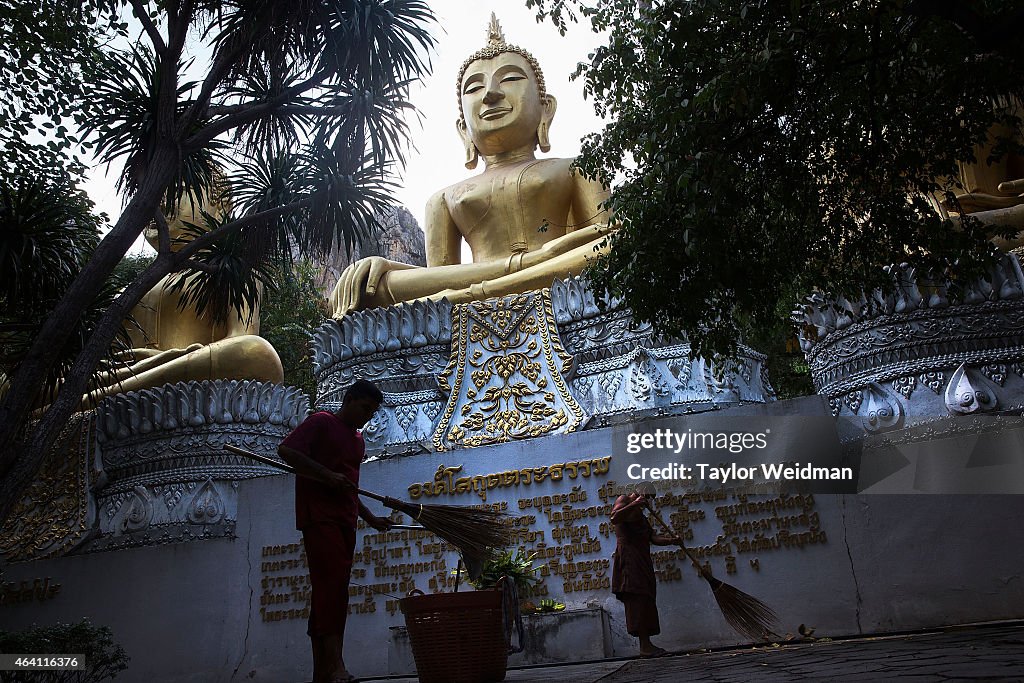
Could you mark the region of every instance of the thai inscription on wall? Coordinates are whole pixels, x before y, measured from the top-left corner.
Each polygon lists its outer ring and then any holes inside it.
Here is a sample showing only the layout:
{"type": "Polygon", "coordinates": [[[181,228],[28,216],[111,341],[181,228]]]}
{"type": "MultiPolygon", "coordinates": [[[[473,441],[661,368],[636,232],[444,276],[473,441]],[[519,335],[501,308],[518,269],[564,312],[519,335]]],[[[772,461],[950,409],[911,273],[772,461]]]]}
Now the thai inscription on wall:
{"type": "Polygon", "coordinates": [[[23,580],[15,582],[6,582],[0,583],[0,606],[4,606],[23,603],[36,602],[44,602],[53,598],[60,592],[62,584],[56,582],[50,577],[42,577],[29,580],[23,580]]]}
{"type": "MultiPolygon", "coordinates": [[[[431,481],[410,483],[407,497],[418,502],[486,506],[508,514],[516,544],[533,555],[539,581],[531,596],[562,598],[570,607],[610,592],[611,560],[616,540],[608,516],[616,498],[629,490],[629,484],[608,479],[611,457],[605,456],[482,474],[467,473],[463,465],[440,465],[431,481]]],[[[719,575],[766,571],[773,554],[805,550],[828,541],[812,494],[789,495],[728,488],[686,488],[681,480],[656,482],[660,511],[704,566],[719,575]]],[[[350,587],[349,617],[386,612],[390,617],[399,614],[398,600],[413,589],[437,593],[455,589],[457,557],[452,546],[423,530],[373,531],[360,521],[350,587]]],[[[261,555],[260,618],[264,623],[308,618],[309,598],[308,571],[301,540],[264,547],[261,555]]],[[[680,548],[652,548],[658,582],[673,583],[698,575],[680,548]]],[[[396,512],[390,519],[405,524],[413,523],[396,512]]]]}

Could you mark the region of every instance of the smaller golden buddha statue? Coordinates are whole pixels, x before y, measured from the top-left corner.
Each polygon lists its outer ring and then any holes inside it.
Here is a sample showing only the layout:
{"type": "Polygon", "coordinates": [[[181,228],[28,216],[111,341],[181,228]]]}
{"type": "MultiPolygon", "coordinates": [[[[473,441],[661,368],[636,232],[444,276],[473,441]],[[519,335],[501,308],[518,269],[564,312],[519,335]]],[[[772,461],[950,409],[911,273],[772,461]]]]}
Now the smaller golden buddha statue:
{"type": "Polygon", "coordinates": [[[546,90],[543,75],[534,57],[520,47],[507,43],[493,13],[486,46],[465,60],[457,80],[461,116],[456,125],[464,146],[466,167],[473,170],[482,156],[485,168],[482,173],[437,192],[426,204],[426,269],[375,257],[358,260],[343,272],[330,298],[336,319],[357,310],[414,300],[446,298],[455,303],[511,294],[550,286],[553,279],[580,273],[605,245],[607,215],[599,205],[609,196],[605,186],[585,178],[572,168],[573,159],[535,158],[535,148],[550,151],[549,130],[558,102],[546,90]],[[461,264],[461,250],[464,240],[472,251],[473,263],[461,264]]]}
{"type": "MultiPolygon", "coordinates": [[[[182,293],[171,288],[178,276],[173,274],[165,277],[141,299],[131,313],[139,328],[128,326],[133,348],[125,354],[123,366],[101,375],[99,382],[84,400],[87,406],[104,396],[189,380],[248,379],[277,383],[283,382],[283,370],[278,354],[267,340],[259,336],[259,310],[230,311],[224,321],[217,321],[207,312],[200,316],[192,306],[181,307],[182,293]]],[[[176,218],[168,221],[172,250],[183,247],[184,221],[198,223],[197,214],[183,203],[176,218]]],[[[155,249],[158,238],[156,228],[146,229],[146,238],[155,249]]],[[[218,209],[208,202],[204,207],[209,213],[218,209]]]]}
{"type": "MultiPolygon", "coordinates": [[[[975,161],[971,163],[961,163],[958,181],[964,192],[956,196],[960,212],[969,215],[994,228],[1016,228],[1018,237],[1009,240],[997,237],[992,240],[1001,249],[1005,251],[1023,246],[1024,240],[1019,233],[1024,232],[1024,155],[1011,151],[1004,154],[997,160],[990,162],[998,139],[1021,142],[1020,132],[1005,125],[995,125],[989,131],[989,140],[974,149],[975,161]]],[[[957,207],[951,202],[939,203],[946,216],[952,211],[956,216],[957,207]]],[[[1017,110],[1018,115],[1024,115],[1018,105],[1017,110]]]]}

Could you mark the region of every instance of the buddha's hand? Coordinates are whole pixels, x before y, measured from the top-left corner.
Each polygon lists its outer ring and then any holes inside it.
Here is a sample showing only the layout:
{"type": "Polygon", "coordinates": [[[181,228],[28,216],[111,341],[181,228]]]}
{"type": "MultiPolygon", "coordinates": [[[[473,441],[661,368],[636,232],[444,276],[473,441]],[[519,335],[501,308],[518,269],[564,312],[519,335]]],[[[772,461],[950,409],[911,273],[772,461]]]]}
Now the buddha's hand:
{"type": "Polygon", "coordinates": [[[616,230],[606,224],[595,224],[578,229],[545,243],[539,251],[549,257],[570,251],[581,246],[593,243],[595,247],[608,235],[616,230]]]}
{"type": "Polygon", "coordinates": [[[364,298],[375,293],[382,277],[387,270],[386,266],[389,261],[380,257],[374,256],[361,259],[345,268],[340,277],[330,297],[334,318],[340,318],[352,312],[363,308],[364,298]]]}
{"type": "Polygon", "coordinates": [[[396,303],[392,299],[384,284],[387,273],[396,270],[415,268],[415,266],[396,262],[376,256],[361,259],[350,265],[343,271],[330,297],[330,302],[333,309],[333,317],[340,318],[352,312],[375,306],[384,306],[396,303]]]}
{"type": "Polygon", "coordinates": [[[1001,192],[1009,194],[1018,194],[1024,198],[1024,179],[1016,179],[1014,180],[1006,181],[999,184],[997,189],[1001,192]]]}

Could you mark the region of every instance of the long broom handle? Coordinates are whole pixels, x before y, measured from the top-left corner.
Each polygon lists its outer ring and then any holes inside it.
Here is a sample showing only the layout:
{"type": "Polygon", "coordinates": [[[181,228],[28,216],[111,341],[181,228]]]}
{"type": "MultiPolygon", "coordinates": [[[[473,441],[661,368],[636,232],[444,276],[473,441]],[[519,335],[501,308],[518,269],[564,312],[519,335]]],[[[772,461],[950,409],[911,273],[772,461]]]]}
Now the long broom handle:
{"type": "MultiPolygon", "coordinates": [[[[710,576],[705,568],[700,564],[696,558],[680,539],[678,544],[693,564],[700,572],[702,576],[710,576]]],[[[663,520],[657,511],[649,507],[648,509],[651,515],[670,535],[678,537],[674,530],[663,520]]]]}
{"type": "MultiPolygon", "coordinates": [[[[233,453],[244,456],[284,471],[318,481],[322,481],[319,477],[299,472],[293,467],[289,465],[235,446],[230,444],[225,444],[224,449],[233,453]]],[[[356,488],[358,494],[372,498],[386,504],[389,497],[362,489],[356,488]]]]}

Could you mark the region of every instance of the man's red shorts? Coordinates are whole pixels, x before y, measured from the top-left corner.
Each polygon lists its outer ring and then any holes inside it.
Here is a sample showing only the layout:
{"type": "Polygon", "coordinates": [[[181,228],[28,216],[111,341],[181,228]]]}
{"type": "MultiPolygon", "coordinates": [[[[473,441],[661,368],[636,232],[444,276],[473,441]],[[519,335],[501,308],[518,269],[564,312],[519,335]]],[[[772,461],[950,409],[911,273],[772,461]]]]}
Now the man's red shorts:
{"type": "Polygon", "coordinates": [[[355,529],[333,523],[314,523],[305,527],[302,531],[311,585],[311,607],[307,634],[313,636],[343,634],[348,610],[350,572],[352,568],[356,534],[355,529]]]}

